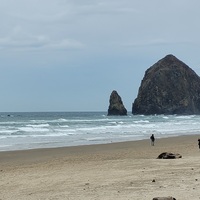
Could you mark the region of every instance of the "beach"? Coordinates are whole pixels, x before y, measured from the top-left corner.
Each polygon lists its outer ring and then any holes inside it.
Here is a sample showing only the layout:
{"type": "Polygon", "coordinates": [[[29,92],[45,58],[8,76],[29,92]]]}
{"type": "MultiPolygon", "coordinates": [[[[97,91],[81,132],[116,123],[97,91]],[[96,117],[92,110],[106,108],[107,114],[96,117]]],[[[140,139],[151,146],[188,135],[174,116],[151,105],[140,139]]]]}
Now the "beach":
{"type": "Polygon", "coordinates": [[[0,186],[0,199],[5,200],[56,200],[60,199],[75,200],[122,200],[135,199],[150,200],[156,197],[172,196],[177,199],[186,200],[190,199],[195,200],[200,199],[200,173],[199,162],[200,152],[198,148],[198,135],[191,135],[189,136],[184,136],[156,139],[155,146],[151,146],[150,140],[145,140],[83,146],[56,148],[50,148],[29,150],[0,152],[0,173],[1,177],[0,186]],[[182,158],[178,159],[157,159],[158,155],[163,152],[169,152],[182,154],[182,158]]]}

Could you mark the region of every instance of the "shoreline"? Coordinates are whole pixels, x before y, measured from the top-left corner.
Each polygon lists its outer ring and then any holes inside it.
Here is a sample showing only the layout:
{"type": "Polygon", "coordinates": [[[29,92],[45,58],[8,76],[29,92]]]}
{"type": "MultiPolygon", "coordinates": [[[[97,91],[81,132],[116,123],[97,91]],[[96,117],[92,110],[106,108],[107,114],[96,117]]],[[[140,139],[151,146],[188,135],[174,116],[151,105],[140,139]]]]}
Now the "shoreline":
{"type": "Polygon", "coordinates": [[[199,173],[200,175],[199,162],[200,152],[198,148],[198,135],[193,135],[185,136],[181,136],[156,139],[155,146],[150,146],[150,139],[135,141],[122,142],[105,144],[85,145],[81,146],[26,150],[0,152],[0,164],[1,184],[0,197],[7,200],[16,199],[24,200],[47,199],[59,199],[82,200],[103,199],[107,200],[112,199],[120,200],[129,199],[141,199],[146,200],[158,196],[172,196],[178,199],[184,200],[189,199],[197,200],[200,196],[199,188],[200,184],[199,173]],[[165,151],[182,154],[183,158],[172,160],[164,160],[156,159],[160,153],[165,151]]]}
{"type": "MultiPolygon", "coordinates": [[[[1,165],[4,161],[9,163],[9,159],[12,163],[14,159],[15,160],[20,159],[20,162],[22,161],[21,159],[26,158],[26,161],[31,160],[40,161],[47,159],[51,159],[51,157],[55,157],[62,158],[63,156],[86,155],[92,155],[96,153],[105,152],[111,152],[124,150],[128,150],[136,148],[138,150],[142,151],[146,149],[147,147],[151,148],[150,139],[141,139],[143,140],[126,141],[109,143],[101,144],[81,145],[75,146],[57,147],[47,148],[42,148],[30,149],[20,150],[0,151],[0,155],[1,165]],[[26,156],[30,154],[32,156],[26,156]]],[[[184,145],[189,146],[187,145],[192,145],[192,141],[194,141],[193,145],[196,145],[197,150],[198,148],[197,141],[200,136],[200,134],[198,138],[198,134],[195,134],[191,135],[184,135],[176,136],[161,138],[156,139],[155,144],[154,149],[160,149],[164,148],[165,144],[172,149],[176,146],[178,141],[180,145],[184,145]]],[[[147,153],[146,151],[145,156],[147,153]]],[[[187,151],[186,154],[187,156],[187,151]]]]}

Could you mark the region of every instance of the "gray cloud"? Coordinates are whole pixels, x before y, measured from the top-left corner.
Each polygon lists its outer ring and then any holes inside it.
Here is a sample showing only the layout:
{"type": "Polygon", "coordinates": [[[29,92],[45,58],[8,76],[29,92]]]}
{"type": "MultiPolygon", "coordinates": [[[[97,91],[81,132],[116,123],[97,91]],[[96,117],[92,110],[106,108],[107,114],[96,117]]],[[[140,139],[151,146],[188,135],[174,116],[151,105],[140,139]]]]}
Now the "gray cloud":
{"type": "Polygon", "coordinates": [[[150,1],[132,1],[128,0],[122,1],[108,1],[102,0],[84,1],[61,0],[55,1],[51,0],[47,1],[31,0],[27,1],[23,0],[16,1],[12,0],[4,1],[1,12],[1,20],[4,25],[4,29],[0,31],[1,38],[6,38],[5,41],[10,41],[13,45],[21,42],[23,47],[23,41],[9,35],[15,27],[21,27],[22,33],[25,32],[24,41],[24,46],[29,45],[37,47],[48,46],[47,41],[51,47],[66,46],[74,48],[81,48],[83,44],[92,46],[98,43],[102,46],[103,42],[106,46],[123,43],[129,43],[130,45],[158,43],[160,44],[167,41],[171,42],[185,42],[191,34],[191,40],[198,40],[199,30],[196,25],[198,18],[197,8],[199,4],[196,0],[192,3],[188,1],[175,1],[161,2],[157,0],[150,1]],[[186,11],[192,11],[188,16],[186,11]]]}
{"type": "Polygon", "coordinates": [[[84,45],[77,41],[68,39],[53,41],[48,38],[49,37],[41,36],[30,36],[22,39],[20,38],[14,38],[10,37],[0,38],[0,49],[3,50],[8,50],[8,49],[12,51],[25,50],[23,51],[32,50],[30,51],[35,50],[79,50],[83,49],[84,45]]]}

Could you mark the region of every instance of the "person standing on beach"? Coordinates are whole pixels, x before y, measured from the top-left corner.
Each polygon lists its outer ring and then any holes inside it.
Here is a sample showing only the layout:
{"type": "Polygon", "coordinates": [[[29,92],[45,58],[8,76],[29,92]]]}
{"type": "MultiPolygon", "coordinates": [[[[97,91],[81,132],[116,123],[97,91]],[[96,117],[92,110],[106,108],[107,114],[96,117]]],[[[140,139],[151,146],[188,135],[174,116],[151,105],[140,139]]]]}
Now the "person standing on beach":
{"type": "Polygon", "coordinates": [[[198,139],[198,144],[200,150],[200,139],[198,139]]]}
{"type": "Polygon", "coordinates": [[[151,145],[154,146],[155,138],[153,133],[150,138],[151,142],[151,145]]]}

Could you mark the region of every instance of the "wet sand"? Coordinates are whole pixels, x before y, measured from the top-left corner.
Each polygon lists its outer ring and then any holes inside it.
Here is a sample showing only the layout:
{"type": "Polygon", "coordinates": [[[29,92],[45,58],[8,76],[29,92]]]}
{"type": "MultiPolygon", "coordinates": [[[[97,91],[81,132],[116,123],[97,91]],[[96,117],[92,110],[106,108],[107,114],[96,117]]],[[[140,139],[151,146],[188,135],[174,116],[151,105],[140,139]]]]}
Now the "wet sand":
{"type": "Polygon", "coordinates": [[[150,146],[150,140],[145,140],[129,142],[124,142],[98,145],[58,148],[29,150],[23,151],[0,152],[0,199],[5,200],[11,200],[15,199],[20,200],[59,200],[63,199],[72,200],[133,200],[141,199],[143,200],[152,199],[157,196],[172,196],[177,199],[186,200],[190,199],[195,200],[200,199],[200,152],[198,148],[198,134],[191,136],[183,136],[160,139],[156,139],[155,146],[150,146]],[[164,160],[156,159],[159,154],[166,151],[183,155],[181,159],[164,160]]]}

